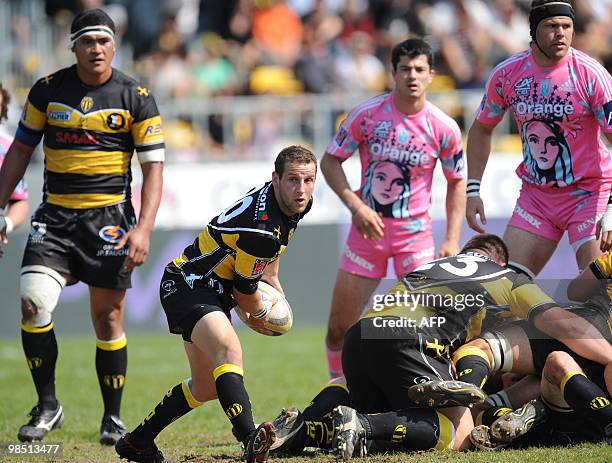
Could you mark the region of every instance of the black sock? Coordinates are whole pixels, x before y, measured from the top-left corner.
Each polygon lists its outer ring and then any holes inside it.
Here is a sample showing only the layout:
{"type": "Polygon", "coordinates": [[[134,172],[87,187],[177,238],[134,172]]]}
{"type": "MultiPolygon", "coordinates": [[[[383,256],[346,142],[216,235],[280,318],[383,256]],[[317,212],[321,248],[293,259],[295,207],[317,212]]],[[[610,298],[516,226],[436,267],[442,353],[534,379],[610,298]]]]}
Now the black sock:
{"type": "Polygon", "coordinates": [[[21,335],[23,348],[27,361],[36,389],[40,406],[45,409],[53,409],[57,407],[57,400],[55,394],[55,385],[54,380],[56,360],[58,355],[58,351],[56,339],[53,328],[54,323],[52,322],[43,327],[34,327],[27,325],[21,325],[21,335]]]}
{"type": "Polygon", "coordinates": [[[346,386],[338,384],[330,384],[325,386],[306,408],[302,413],[304,420],[310,420],[322,417],[332,412],[335,407],[342,405],[349,405],[350,401],[349,392],[346,386]]]}
{"type": "Polygon", "coordinates": [[[482,425],[491,426],[491,424],[499,418],[513,411],[511,408],[500,406],[493,406],[480,412],[477,417],[475,421],[475,426],[482,425]]]}
{"type": "Polygon", "coordinates": [[[127,367],[127,339],[124,334],[121,338],[113,341],[103,341],[97,340],[96,355],[96,369],[104,405],[104,415],[112,415],[119,416],[122,394],[124,386],[127,367]]]}
{"type": "Polygon", "coordinates": [[[427,450],[450,444],[452,430],[448,429],[448,418],[438,413],[433,409],[415,407],[393,412],[389,412],[378,414],[358,414],[366,429],[366,437],[375,441],[380,448],[399,447],[414,450],[427,450]]]}
{"type": "Polygon", "coordinates": [[[158,403],[155,408],[130,434],[134,436],[137,440],[153,441],[162,430],[175,420],[186,414],[195,408],[201,405],[192,395],[189,386],[190,380],[185,380],[168,391],[160,403],[158,403]]]}
{"type": "Polygon", "coordinates": [[[561,383],[561,391],[564,398],[569,405],[577,412],[588,418],[593,420],[603,429],[608,425],[612,423],[612,407],[610,401],[603,390],[583,374],[578,372],[569,372],[561,383]]]}
{"type": "Polygon", "coordinates": [[[223,364],[215,369],[213,373],[215,380],[218,399],[226,415],[229,419],[232,425],[232,431],[237,440],[246,444],[249,436],[255,429],[250,400],[243,381],[243,371],[241,367],[231,364],[223,364]]]}
{"type": "Polygon", "coordinates": [[[477,347],[468,347],[458,348],[453,357],[453,362],[455,365],[457,373],[457,379],[477,386],[482,388],[484,385],[490,372],[490,367],[488,359],[485,353],[477,347]]]}
{"type": "Polygon", "coordinates": [[[330,416],[315,419],[306,420],[303,428],[304,430],[304,441],[300,443],[304,447],[316,447],[322,449],[331,449],[332,440],[334,431],[334,427],[330,416]]]}

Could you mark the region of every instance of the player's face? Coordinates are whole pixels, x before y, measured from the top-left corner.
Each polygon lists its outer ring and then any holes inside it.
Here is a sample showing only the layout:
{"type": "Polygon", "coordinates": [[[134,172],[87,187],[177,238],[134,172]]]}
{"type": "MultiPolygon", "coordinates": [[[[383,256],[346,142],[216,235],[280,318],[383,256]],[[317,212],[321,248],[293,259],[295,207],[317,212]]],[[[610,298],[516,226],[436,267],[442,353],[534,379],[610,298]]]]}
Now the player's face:
{"type": "Polygon", "coordinates": [[[375,169],[372,177],[371,186],[372,195],[377,202],[382,205],[387,205],[392,203],[397,200],[404,190],[404,183],[402,173],[398,166],[391,162],[381,162],[375,169]]]}
{"type": "Polygon", "coordinates": [[[574,31],[573,22],[571,18],[567,17],[553,17],[542,21],[538,26],[537,33],[538,44],[546,53],[550,58],[558,60],[564,57],[567,53],[571,45],[574,31]]]}
{"type": "Polygon", "coordinates": [[[76,56],[77,66],[82,73],[89,77],[105,78],[110,76],[111,72],[111,64],[115,51],[115,46],[114,42],[109,36],[101,34],[89,34],[78,39],[75,45],[74,51],[76,56]]]}
{"type": "Polygon", "coordinates": [[[290,162],[285,165],[285,168],[281,178],[277,173],[273,171],[273,182],[276,198],[282,212],[288,216],[292,216],[304,212],[313,194],[316,177],[316,164],[311,162],[307,164],[290,162]]]}
{"type": "Polygon", "coordinates": [[[401,96],[410,99],[420,99],[424,94],[433,77],[433,72],[430,67],[426,55],[419,55],[413,58],[406,56],[402,56],[397,64],[396,68],[392,73],[395,85],[395,91],[401,96]]]}
{"type": "Polygon", "coordinates": [[[551,169],[560,152],[561,148],[557,139],[549,127],[540,122],[534,122],[528,125],[526,137],[530,152],[540,169],[545,170],[551,169]]]}

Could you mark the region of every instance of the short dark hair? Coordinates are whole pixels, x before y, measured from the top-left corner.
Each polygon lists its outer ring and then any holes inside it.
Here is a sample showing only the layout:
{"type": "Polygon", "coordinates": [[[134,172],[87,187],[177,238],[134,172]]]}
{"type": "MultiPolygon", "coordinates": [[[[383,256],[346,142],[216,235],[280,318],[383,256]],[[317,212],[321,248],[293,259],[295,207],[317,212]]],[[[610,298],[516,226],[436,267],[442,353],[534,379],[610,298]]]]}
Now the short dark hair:
{"type": "Polygon", "coordinates": [[[10,102],[10,95],[6,89],[2,86],[2,83],[0,83],[0,92],[2,99],[2,103],[0,106],[0,123],[8,118],[8,106],[10,102]]]}
{"type": "Polygon", "coordinates": [[[90,9],[78,13],[72,22],[70,33],[73,34],[83,28],[90,26],[99,26],[101,25],[109,27],[115,34],[115,25],[113,21],[107,13],[100,9],[90,9]]]}
{"type": "Polygon", "coordinates": [[[282,149],[277,156],[274,164],[275,166],[275,171],[279,177],[282,177],[286,164],[290,162],[301,164],[315,163],[315,173],[317,168],[317,160],[314,154],[307,148],[297,145],[292,145],[282,149]]]}
{"type": "Polygon", "coordinates": [[[431,69],[433,69],[433,64],[434,60],[432,47],[424,39],[414,38],[413,39],[409,39],[395,45],[392,51],[391,62],[394,71],[397,70],[397,66],[402,56],[408,56],[411,60],[421,55],[426,55],[428,63],[431,69]]]}
{"type": "Polygon", "coordinates": [[[470,251],[480,251],[488,257],[497,261],[502,262],[504,266],[507,265],[509,258],[508,249],[502,238],[494,234],[478,234],[480,235],[473,236],[464,246],[461,250],[460,254],[470,251]]]}

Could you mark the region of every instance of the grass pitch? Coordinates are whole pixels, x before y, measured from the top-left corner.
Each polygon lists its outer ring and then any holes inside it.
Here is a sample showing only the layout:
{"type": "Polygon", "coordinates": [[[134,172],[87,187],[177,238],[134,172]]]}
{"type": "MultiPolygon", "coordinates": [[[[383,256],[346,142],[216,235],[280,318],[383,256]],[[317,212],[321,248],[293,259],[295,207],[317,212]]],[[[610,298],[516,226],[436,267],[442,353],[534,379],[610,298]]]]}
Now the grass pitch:
{"type": "MultiPolygon", "coordinates": [[[[256,422],[274,418],[283,406],[298,406],[303,409],[326,382],[323,342],[324,332],[322,328],[297,328],[284,337],[270,338],[242,329],[239,334],[243,344],[246,386],[251,398],[256,422]]],[[[20,462],[29,461],[86,462],[119,462],[113,449],[102,447],[97,443],[102,406],[94,365],[95,346],[94,337],[64,337],[58,337],[59,355],[56,377],[57,395],[64,407],[65,419],[62,429],[50,433],[45,442],[64,444],[63,457],[54,459],[39,457],[0,457],[0,461],[20,462]]],[[[131,334],[128,339],[129,363],[121,416],[130,430],[157,404],[167,390],[190,375],[180,337],[160,333],[143,335],[131,334]]],[[[206,404],[180,419],[162,432],[156,442],[172,462],[224,462],[239,461],[241,450],[231,434],[229,423],[217,401],[206,404]]],[[[440,463],[445,462],[519,463],[534,462],[556,462],[612,463],[612,447],[601,444],[555,449],[536,449],[490,453],[427,452],[381,455],[363,460],[377,463],[388,462],[440,463]]],[[[0,340],[0,443],[17,443],[16,432],[27,420],[27,413],[35,400],[35,391],[23,355],[19,338],[0,340]]],[[[323,454],[284,460],[293,463],[321,461],[331,463],[334,459],[323,454]]]]}

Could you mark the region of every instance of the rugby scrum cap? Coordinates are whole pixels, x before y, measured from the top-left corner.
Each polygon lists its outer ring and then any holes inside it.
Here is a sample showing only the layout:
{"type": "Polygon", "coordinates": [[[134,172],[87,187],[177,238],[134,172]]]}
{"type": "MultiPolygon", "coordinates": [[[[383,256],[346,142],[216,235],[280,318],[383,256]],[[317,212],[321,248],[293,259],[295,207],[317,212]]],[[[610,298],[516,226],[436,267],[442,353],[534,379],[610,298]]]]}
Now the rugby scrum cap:
{"type": "Polygon", "coordinates": [[[571,5],[566,1],[554,1],[533,6],[532,7],[529,14],[530,32],[532,40],[537,43],[536,36],[536,30],[541,21],[553,17],[565,16],[570,18],[575,22],[575,13],[571,5]]]}
{"type": "Polygon", "coordinates": [[[80,12],[72,21],[69,39],[69,48],[73,49],[78,39],[91,34],[105,35],[114,41],[115,31],[115,25],[113,21],[107,13],[100,9],[91,9],[80,12]]]}

